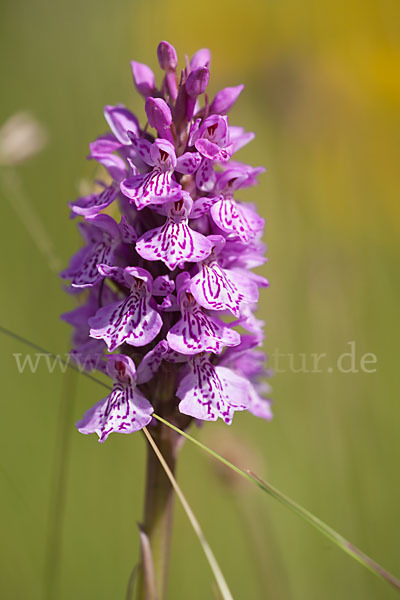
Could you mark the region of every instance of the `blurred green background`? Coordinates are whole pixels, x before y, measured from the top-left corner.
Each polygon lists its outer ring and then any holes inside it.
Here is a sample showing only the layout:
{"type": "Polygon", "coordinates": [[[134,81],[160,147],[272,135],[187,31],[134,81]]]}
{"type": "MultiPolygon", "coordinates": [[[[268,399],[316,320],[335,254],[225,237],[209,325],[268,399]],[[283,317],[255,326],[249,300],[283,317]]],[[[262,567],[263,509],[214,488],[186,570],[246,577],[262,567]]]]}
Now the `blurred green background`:
{"type": "MultiPolygon", "coordinates": [[[[275,419],[268,424],[247,414],[237,414],[231,427],[209,423],[196,433],[203,441],[231,456],[243,467],[252,467],[399,576],[400,422],[398,367],[399,149],[400,80],[399,9],[397,0],[266,1],[260,0],[187,3],[172,1],[30,0],[2,0],[0,21],[1,123],[18,110],[29,110],[45,125],[51,140],[44,151],[16,170],[21,189],[15,189],[7,171],[1,170],[2,324],[56,352],[68,351],[69,329],[58,317],[73,305],[14,210],[22,192],[40,218],[63,266],[80,243],[66,204],[76,196],[80,180],[93,177],[93,165],[84,161],[89,141],[106,129],[102,114],[103,105],[124,102],[143,117],[143,106],[132,86],[129,59],[148,63],[157,70],[155,47],[162,38],[172,42],[182,57],[206,46],[213,52],[211,93],[224,86],[243,83],[247,86],[230,120],[258,133],[255,141],[240,153],[240,160],[268,166],[258,188],[244,192],[241,198],[257,202],[266,221],[270,263],[262,270],[273,284],[260,301],[260,315],[267,320],[266,350],[270,353],[326,353],[329,365],[355,341],[357,362],[365,352],[377,355],[377,372],[277,373],[272,381],[275,419]]],[[[74,430],[74,423],[103,393],[90,381],[40,368],[36,374],[18,374],[13,353],[27,351],[20,343],[2,336],[2,430],[0,438],[0,590],[6,600],[54,598],[65,600],[124,598],[128,578],[138,556],[137,523],[141,519],[145,442],[142,436],[112,436],[104,446],[74,430]],[[64,482],[59,497],[55,497],[55,481],[64,482]]],[[[236,599],[392,599],[396,594],[281,506],[251,487],[221,478],[212,461],[187,442],[181,454],[178,478],[217,556],[236,599]]],[[[169,592],[171,600],[213,598],[212,575],[182,509],[177,504],[169,592]]]]}

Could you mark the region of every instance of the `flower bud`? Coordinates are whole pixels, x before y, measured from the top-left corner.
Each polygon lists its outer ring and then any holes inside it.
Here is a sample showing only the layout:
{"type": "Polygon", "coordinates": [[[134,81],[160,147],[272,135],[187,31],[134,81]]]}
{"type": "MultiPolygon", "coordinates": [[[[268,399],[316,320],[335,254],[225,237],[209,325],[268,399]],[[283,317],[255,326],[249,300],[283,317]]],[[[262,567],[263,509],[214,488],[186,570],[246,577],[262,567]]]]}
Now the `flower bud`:
{"type": "Polygon", "coordinates": [[[210,67],[211,58],[210,49],[204,48],[197,51],[193,56],[190,63],[191,69],[194,70],[200,67],[210,67]]]}
{"type": "Polygon", "coordinates": [[[190,73],[187,80],[186,85],[186,91],[190,97],[195,98],[200,95],[206,90],[209,80],[209,71],[207,67],[200,67],[190,73]]]}
{"type": "Polygon", "coordinates": [[[152,94],[155,90],[155,78],[154,74],[150,68],[146,65],[135,61],[131,61],[131,65],[134,82],[136,88],[139,93],[146,97],[152,94]]]}
{"type": "Polygon", "coordinates": [[[157,51],[157,55],[160,66],[164,71],[168,71],[175,70],[177,66],[177,56],[175,48],[172,45],[165,41],[162,41],[158,46],[157,51]]]}
{"type": "Polygon", "coordinates": [[[237,100],[245,85],[240,85],[233,87],[228,87],[223,89],[217,93],[212,103],[210,108],[210,112],[216,114],[226,114],[237,100]]]}
{"type": "Polygon", "coordinates": [[[150,126],[156,129],[160,136],[173,142],[171,133],[169,128],[170,128],[172,121],[172,116],[170,108],[162,98],[156,98],[148,97],[145,104],[145,110],[148,120],[150,126]]]}

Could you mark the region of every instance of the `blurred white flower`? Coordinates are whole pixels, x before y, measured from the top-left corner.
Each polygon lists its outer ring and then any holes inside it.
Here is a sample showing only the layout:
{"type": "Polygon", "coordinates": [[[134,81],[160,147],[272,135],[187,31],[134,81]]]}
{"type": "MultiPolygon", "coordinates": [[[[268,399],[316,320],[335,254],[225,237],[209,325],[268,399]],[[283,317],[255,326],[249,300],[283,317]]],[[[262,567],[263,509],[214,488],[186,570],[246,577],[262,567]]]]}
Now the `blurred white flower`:
{"type": "Polygon", "coordinates": [[[48,136],[46,131],[42,125],[29,112],[20,112],[13,115],[4,123],[0,129],[0,166],[13,166],[21,163],[38,153],[44,148],[48,140],[48,136]]]}

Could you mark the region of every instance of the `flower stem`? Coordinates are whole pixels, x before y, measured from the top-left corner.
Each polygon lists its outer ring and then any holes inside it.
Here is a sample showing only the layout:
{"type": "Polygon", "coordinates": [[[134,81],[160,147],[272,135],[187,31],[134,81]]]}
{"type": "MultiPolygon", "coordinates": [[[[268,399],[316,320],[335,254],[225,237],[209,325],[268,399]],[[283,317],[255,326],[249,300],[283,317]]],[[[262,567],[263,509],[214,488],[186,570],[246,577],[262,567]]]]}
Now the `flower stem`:
{"type": "MultiPolygon", "coordinates": [[[[150,445],[148,443],[147,452],[146,483],[142,529],[149,541],[156,580],[157,600],[165,600],[166,595],[168,570],[173,519],[174,497],[174,492],[170,482],[162,466],[150,445]]],[[[180,443],[179,436],[174,431],[162,424],[158,424],[155,428],[151,429],[151,434],[172,472],[175,473],[177,455],[180,443]]],[[[149,586],[145,576],[146,569],[144,563],[146,559],[142,551],[142,563],[140,567],[137,591],[137,600],[147,600],[151,597],[148,590],[149,586]]]]}

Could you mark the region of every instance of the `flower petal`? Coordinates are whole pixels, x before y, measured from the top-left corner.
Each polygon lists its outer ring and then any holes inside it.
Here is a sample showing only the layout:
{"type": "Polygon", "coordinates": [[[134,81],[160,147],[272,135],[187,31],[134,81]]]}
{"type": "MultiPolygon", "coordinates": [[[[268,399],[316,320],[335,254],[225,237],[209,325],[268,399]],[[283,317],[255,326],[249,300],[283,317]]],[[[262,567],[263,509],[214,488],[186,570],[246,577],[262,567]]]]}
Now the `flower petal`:
{"type": "Polygon", "coordinates": [[[245,85],[237,85],[239,86],[225,88],[218,92],[215,97],[211,104],[210,111],[212,113],[222,114],[226,114],[237,100],[243,89],[245,85]]]}
{"type": "Polygon", "coordinates": [[[158,370],[165,355],[169,351],[168,343],[164,340],[162,340],[151,350],[144,356],[138,367],[137,374],[137,380],[138,384],[142,384],[150,381],[158,370]]]}
{"type": "Polygon", "coordinates": [[[131,61],[131,66],[134,83],[136,88],[139,93],[146,97],[154,93],[155,89],[155,77],[153,71],[145,64],[134,61],[131,61]]]}
{"type": "Polygon", "coordinates": [[[126,145],[130,144],[130,139],[127,134],[128,131],[133,131],[137,136],[139,133],[139,124],[137,118],[129,110],[122,106],[113,106],[107,105],[104,110],[105,117],[114,135],[122,144],[126,145]]]}
{"type": "Polygon", "coordinates": [[[179,196],[182,188],[172,178],[172,174],[170,171],[162,172],[156,168],[147,174],[130,177],[122,181],[121,186],[121,192],[134,201],[138,210],[140,210],[151,204],[163,204],[179,196]]]}
{"type": "Polygon", "coordinates": [[[103,189],[100,193],[78,198],[76,201],[70,203],[69,205],[74,214],[84,216],[94,216],[112,203],[120,192],[117,186],[113,185],[103,189]]]}
{"type": "Polygon", "coordinates": [[[140,391],[130,386],[122,389],[115,388],[110,395],[96,403],[92,408],[87,411],[81,420],[76,423],[77,428],[81,433],[86,434],[96,433],[99,437],[99,442],[103,443],[112,432],[129,434],[137,431],[149,424],[152,418],[151,415],[154,411],[153,407],[140,391]]]}
{"type": "Polygon", "coordinates": [[[170,347],[174,350],[183,354],[193,355],[202,352],[211,352],[218,354],[223,350],[224,346],[234,346],[240,344],[240,334],[228,326],[220,319],[209,317],[203,313],[199,306],[197,306],[190,310],[182,309],[182,318],[172,328],[167,335],[167,340],[170,347]]]}
{"type": "Polygon", "coordinates": [[[119,227],[121,235],[121,240],[125,243],[129,244],[133,244],[137,239],[137,235],[135,229],[128,223],[127,216],[123,215],[119,224],[119,227]]]}
{"type": "Polygon", "coordinates": [[[212,191],[214,187],[216,180],[216,175],[214,171],[212,161],[206,158],[202,162],[196,173],[196,185],[201,191],[208,192],[212,191]]]}
{"type": "Polygon", "coordinates": [[[202,160],[201,155],[197,152],[186,152],[177,158],[177,162],[175,168],[176,171],[183,174],[191,174],[195,173],[199,166],[202,160]]]}
{"type": "Polygon", "coordinates": [[[134,290],[124,301],[117,302],[101,308],[97,311],[96,315],[89,320],[89,324],[91,327],[90,333],[91,337],[98,339],[103,339],[111,352],[124,342],[133,346],[143,346],[151,342],[158,334],[162,326],[162,319],[158,312],[150,306],[147,295],[134,290]]]}
{"type": "Polygon", "coordinates": [[[232,421],[234,410],[243,410],[247,408],[246,389],[247,381],[226,367],[214,367],[204,355],[193,358],[190,364],[190,371],[181,381],[177,390],[177,395],[181,400],[178,407],[180,412],[201,420],[214,421],[221,417],[229,425],[232,421]]]}
{"type": "Polygon", "coordinates": [[[212,310],[228,310],[238,317],[240,316],[241,308],[242,304],[248,302],[256,302],[258,298],[258,290],[256,285],[241,275],[227,269],[223,269],[215,262],[209,265],[203,263],[200,273],[192,279],[190,290],[193,295],[199,304],[205,308],[212,310]]]}
{"type": "Polygon", "coordinates": [[[204,157],[209,159],[213,161],[225,162],[229,160],[233,153],[233,144],[229,145],[222,148],[217,144],[207,139],[201,138],[195,142],[195,147],[204,157]]]}
{"type": "Polygon", "coordinates": [[[243,242],[247,244],[250,240],[254,238],[258,231],[263,229],[265,222],[256,212],[246,205],[240,204],[231,198],[222,199],[217,202],[211,207],[210,212],[212,218],[219,228],[229,234],[235,234],[243,242]]]}
{"type": "Polygon", "coordinates": [[[162,226],[147,232],[136,242],[136,250],[141,257],[149,261],[161,260],[167,265],[169,269],[174,270],[178,264],[186,261],[193,262],[198,262],[204,260],[210,253],[212,249],[212,243],[203,235],[189,228],[186,218],[180,222],[175,222],[172,218],[168,217],[166,223],[162,226]]]}
{"type": "Polygon", "coordinates": [[[160,296],[164,297],[170,294],[174,291],[175,287],[175,282],[167,275],[161,275],[156,277],[153,283],[152,292],[153,296],[160,296]]]}

